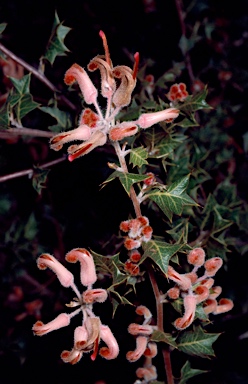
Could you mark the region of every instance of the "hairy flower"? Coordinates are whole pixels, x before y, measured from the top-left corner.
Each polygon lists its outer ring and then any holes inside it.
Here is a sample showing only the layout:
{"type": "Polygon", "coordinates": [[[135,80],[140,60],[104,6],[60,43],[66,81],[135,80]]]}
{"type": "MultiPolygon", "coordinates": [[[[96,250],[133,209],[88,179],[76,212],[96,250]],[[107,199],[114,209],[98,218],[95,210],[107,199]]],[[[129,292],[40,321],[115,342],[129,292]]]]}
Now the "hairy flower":
{"type": "Polygon", "coordinates": [[[81,283],[85,286],[89,286],[95,283],[97,279],[93,258],[89,251],[83,248],[75,248],[66,254],[66,257],[65,257],[68,262],[74,263],[78,261],[80,262],[81,270],[80,276],[81,280],[81,283]]]}
{"type": "Polygon", "coordinates": [[[188,327],[192,323],[194,319],[197,301],[197,299],[195,295],[186,295],[183,302],[184,304],[185,313],[184,313],[183,317],[179,318],[175,320],[174,325],[178,330],[183,330],[188,327]]]}
{"type": "Polygon", "coordinates": [[[42,254],[37,260],[37,265],[39,269],[43,270],[47,268],[47,267],[51,269],[57,276],[60,282],[64,287],[71,287],[74,281],[74,278],[71,272],[66,269],[62,264],[51,255],[49,254],[42,254]]]}
{"type": "Polygon", "coordinates": [[[50,332],[69,325],[70,321],[70,315],[69,315],[65,313],[61,313],[53,320],[46,324],[45,325],[42,321],[38,321],[33,325],[32,329],[35,335],[41,336],[50,332]]]}

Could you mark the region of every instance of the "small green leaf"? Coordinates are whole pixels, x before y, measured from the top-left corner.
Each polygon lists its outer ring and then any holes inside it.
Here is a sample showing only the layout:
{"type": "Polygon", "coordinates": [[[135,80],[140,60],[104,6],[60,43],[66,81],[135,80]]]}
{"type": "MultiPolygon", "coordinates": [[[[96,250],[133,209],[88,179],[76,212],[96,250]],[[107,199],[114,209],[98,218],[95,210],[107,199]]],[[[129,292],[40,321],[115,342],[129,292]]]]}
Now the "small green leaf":
{"type": "Polygon", "coordinates": [[[180,145],[185,138],[184,136],[182,141],[182,139],[175,139],[169,135],[168,135],[160,141],[156,146],[154,151],[153,152],[149,157],[153,157],[157,158],[168,157],[174,150],[176,148],[180,145]]]}
{"type": "Polygon", "coordinates": [[[162,191],[158,189],[153,190],[147,195],[151,200],[155,202],[169,219],[172,222],[172,214],[174,213],[178,215],[182,215],[183,207],[186,205],[190,205],[195,206],[199,205],[195,201],[186,194],[185,191],[187,187],[189,179],[189,174],[170,185],[166,191],[162,191]]]}
{"type": "Polygon", "coordinates": [[[48,169],[44,169],[34,166],[33,167],[34,169],[32,177],[32,184],[35,190],[40,194],[42,189],[45,188],[45,184],[47,179],[47,176],[50,170],[48,169]]]}
{"type": "Polygon", "coordinates": [[[123,266],[123,264],[119,259],[119,254],[117,254],[113,256],[103,256],[93,251],[91,251],[95,264],[97,271],[106,275],[108,275],[112,277],[112,284],[110,288],[109,289],[114,286],[118,285],[122,283],[127,280],[127,275],[122,273],[119,268],[123,266]]]}
{"type": "Polygon", "coordinates": [[[18,120],[20,120],[26,115],[30,112],[40,106],[39,105],[39,104],[33,101],[33,98],[31,94],[24,94],[19,100],[19,101],[14,110],[15,110],[18,120]]]}
{"type": "Polygon", "coordinates": [[[214,356],[214,351],[212,345],[217,339],[221,334],[216,334],[206,333],[200,326],[193,328],[193,331],[185,331],[181,334],[177,340],[177,346],[179,350],[189,355],[201,357],[206,358],[210,356],[214,356]]]}
{"type": "Polygon", "coordinates": [[[55,126],[51,126],[49,127],[51,130],[56,131],[60,131],[63,129],[65,130],[71,128],[72,124],[70,116],[67,112],[59,110],[58,108],[54,107],[43,107],[43,106],[39,108],[39,109],[48,114],[54,118],[55,118],[58,124],[56,126],[56,130],[54,128],[52,129],[52,127],[55,127],[55,126]]]}
{"type": "Polygon", "coordinates": [[[148,178],[148,176],[146,175],[144,175],[129,173],[117,171],[115,171],[108,177],[109,178],[102,183],[103,186],[107,183],[113,180],[114,178],[118,177],[120,181],[128,195],[130,194],[130,189],[133,184],[136,183],[140,182],[148,178]]]}
{"type": "Polygon", "coordinates": [[[149,340],[156,342],[163,342],[172,346],[176,348],[177,348],[177,345],[174,338],[172,337],[170,333],[166,333],[158,330],[154,330],[151,336],[151,339],[149,340]]]}
{"type": "Polygon", "coordinates": [[[172,256],[176,254],[184,245],[185,244],[169,244],[162,241],[160,241],[150,240],[149,242],[145,243],[143,243],[144,252],[140,261],[139,264],[143,262],[147,257],[151,258],[158,266],[164,274],[166,274],[168,269],[169,262],[172,256]]]}
{"type": "Polygon", "coordinates": [[[186,362],[182,368],[181,371],[181,378],[178,384],[186,384],[188,380],[192,377],[208,372],[208,371],[196,369],[192,369],[189,361],[186,361],[186,362]]]}
{"type": "Polygon", "coordinates": [[[1,35],[7,26],[7,23],[1,23],[0,26],[0,33],[1,35]]]}
{"type": "Polygon", "coordinates": [[[48,60],[52,66],[57,56],[64,56],[66,51],[67,52],[69,51],[66,46],[65,47],[64,40],[66,36],[71,29],[71,28],[62,25],[56,12],[55,14],[55,18],[53,26],[51,35],[44,56],[41,58],[48,60]]]}
{"type": "Polygon", "coordinates": [[[0,109],[0,127],[3,128],[7,128],[9,125],[9,114],[7,104],[6,102],[0,109]]]}
{"type": "Polygon", "coordinates": [[[14,86],[16,90],[20,95],[30,93],[30,87],[31,73],[28,74],[24,76],[20,79],[15,79],[17,78],[10,77],[10,79],[14,86]]]}
{"type": "Polygon", "coordinates": [[[141,167],[143,165],[149,164],[148,163],[146,160],[148,156],[148,153],[146,149],[142,146],[131,150],[130,155],[130,163],[132,163],[134,167],[135,166],[141,167]]]}

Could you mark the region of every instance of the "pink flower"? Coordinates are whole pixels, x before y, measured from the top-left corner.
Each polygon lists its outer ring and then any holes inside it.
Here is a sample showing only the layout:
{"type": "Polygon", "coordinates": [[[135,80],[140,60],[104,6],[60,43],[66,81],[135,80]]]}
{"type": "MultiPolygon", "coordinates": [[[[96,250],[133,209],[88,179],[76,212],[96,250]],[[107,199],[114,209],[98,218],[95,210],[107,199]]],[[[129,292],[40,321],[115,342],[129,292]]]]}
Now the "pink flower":
{"type": "Polygon", "coordinates": [[[99,288],[97,289],[89,289],[83,292],[83,293],[82,297],[84,302],[88,304],[91,303],[98,302],[102,303],[103,302],[107,299],[107,292],[105,289],[101,289],[99,288]]]}
{"type": "Polygon", "coordinates": [[[211,299],[215,299],[220,295],[222,291],[222,287],[220,286],[216,286],[212,287],[212,288],[210,292],[209,298],[211,299]]]}
{"type": "Polygon", "coordinates": [[[157,379],[157,374],[156,367],[153,365],[152,365],[148,367],[139,367],[136,371],[136,373],[137,377],[141,379],[144,378],[145,382],[149,382],[157,379]]]}
{"type": "Polygon", "coordinates": [[[66,257],[65,257],[68,262],[74,263],[78,261],[80,262],[81,268],[80,279],[81,277],[81,283],[85,286],[90,286],[95,283],[97,279],[94,262],[92,255],[86,249],[82,248],[75,248],[66,254],[66,257]]]}
{"type": "Polygon", "coordinates": [[[47,268],[48,267],[55,273],[56,273],[57,277],[62,285],[65,287],[69,287],[73,285],[74,281],[74,279],[73,274],[69,271],[57,260],[51,255],[49,254],[42,254],[37,260],[37,265],[39,269],[43,270],[47,268]]]}
{"type": "Polygon", "coordinates": [[[169,266],[168,267],[168,277],[171,281],[172,280],[178,284],[182,290],[186,290],[190,288],[192,284],[191,285],[191,280],[186,276],[175,271],[173,267],[169,266]]]}
{"type": "Polygon", "coordinates": [[[206,286],[202,285],[199,285],[199,286],[195,288],[194,293],[196,294],[197,304],[202,302],[206,300],[209,296],[209,290],[206,286]]]}
{"type": "Polygon", "coordinates": [[[215,275],[216,273],[221,267],[223,263],[223,260],[219,257],[215,257],[206,261],[204,265],[205,269],[205,276],[211,277],[215,275]]]}
{"type": "Polygon", "coordinates": [[[103,347],[99,350],[99,354],[106,359],[111,360],[109,359],[113,359],[117,357],[119,353],[119,347],[117,342],[114,336],[109,327],[105,325],[101,325],[100,328],[100,338],[104,341],[107,346],[108,347],[103,347]]]}
{"type": "Polygon", "coordinates": [[[112,100],[116,108],[117,107],[121,107],[121,108],[130,104],[131,100],[131,96],[132,92],[135,87],[136,83],[136,78],[133,77],[133,70],[130,68],[126,66],[123,65],[121,66],[114,67],[112,72],[115,78],[117,78],[121,80],[121,82],[119,86],[115,92],[112,100]]]}
{"type": "Polygon", "coordinates": [[[213,312],[213,314],[217,314],[224,313],[230,311],[233,307],[234,305],[232,300],[225,298],[221,298],[216,308],[213,312]]]}
{"type": "Polygon", "coordinates": [[[71,161],[75,160],[77,158],[89,153],[90,152],[97,147],[105,144],[107,140],[107,138],[106,134],[101,131],[96,131],[90,136],[89,140],[85,141],[83,144],[79,144],[71,145],[68,149],[69,157],[68,155],[68,160],[71,161]]]}
{"type": "Polygon", "coordinates": [[[115,141],[119,141],[126,137],[132,136],[137,133],[138,129],[138,127],[132,122],[122,122],[117,125],[113,126],[109,131],[109,136],[110,140],[115,141]]]}
{"type": "Polygon", "coordinates": [[[86,325],[82,325],[75,328],[74,333],[74,348],[80,350],[81,350],[86,343],[89,337],[88,332],[85,326],[86,325]]]}
{"type": "Polygon", "coordinates": [[[157,344],[154,342],[149,342],[147,345],[147,347],[144,353],[144,356],[151,358],[154,358],[157,354],[158,350],[157,348],[157,344]]]}
{"type": "Polygon", "coordinates": [[[81,360],[83,354],[82,351],[73,348],[71,351],[64,350],[61,354],[61,358],[65,363],[69,363],[73,365],[80,361],[80,358],[81,360]]]}
{"type": "Polygon", "coordinates": [[[137,307],[135,312],[139,315],[144,316],[145,322],[147,323],[152,317],[152,315],[150,311],[146,306],[141,305],[137,307]]]}
{"type": "Polygon", "coordinates": [[[175,119],[179,114],[179,110],[178,110],[174,108],[169,108],[164,110],[156,112],[150,113],[141,114],[141,115],[136,122],[136,124],[140,126],[142,128],[148,128],[157,123],[168,120],[169,119],[175,119]]]}
{"type": "Polygon", "coordinates": [[[95,104],[97,99],[98,93],[97,89],[95,87],[92,82],[87,73],[82,67],[77,64],[73,64],[67,71],[65,74],[64,81],[67,85],[72,85],[76,80],[78,83],[86,103],[89,104],[95,104]]]}
{"type": "Polygon", "coordinates": [[[32,329],[35,335],[41,336],[50,332],[69,325],[70,321],[70,315],[69,315],[65,313],[60,313],[55,319],[50,322],[46,324],[45,325],[42,321],[38,321],[33,325],[32,329]]]}
{"type": "Polygon", "coordinates": [[[203,265],[205,260],[205,251],[201,248],[194,248],[194,249],[190,251],[187,257],[188,261],[188,263],[193,265],[199,267],[203,265]]]}
{"type": "Polygon", "coordinates": [[[85,125],[81,125],[77,128],[67,132],[63,132],[56,135],[50,140],[50,146],[53,150],[57,151],[61,149],[65,143],[72,141],[81,140],[87,140],[90,138],[91,134],[91,130],[89,126],[85,125]]]}
{"type": "Polygon", "coordinates": [[[141,336],[139,335],[136,339],[136,349],[133,351],[131,351],[127,352],[126,357],[130,362],[134,362],[138,360],[144,353],[146,349],[148,340],[146,336],[141,336]]]}
{"type": "Polygon", "coordinates": [[[131,323],[128,327],[128,332],[133,335],[141,335],[148,336],[152,334],[153,330],[152,326],[151,326],[147,324],[139,325],[141,324],[131,323]]]}
{"type": "Polygon", "coordinates": [[[209,298],[203,303],[203,307],[205,314],[209,314],[215,311],[217,307],[217,301],[214,299],[209,299],[209,298]]]}
{"type": "Polygon", "coordinates": [[[195,314],[197,300],[196,296],[192,295],[188,295],[184,297],[184,306],[185,312],[182,318],[179,318],[175,320],[174,325],[178,330],[183,330],[189,326],[193,322],[195,314]]]}

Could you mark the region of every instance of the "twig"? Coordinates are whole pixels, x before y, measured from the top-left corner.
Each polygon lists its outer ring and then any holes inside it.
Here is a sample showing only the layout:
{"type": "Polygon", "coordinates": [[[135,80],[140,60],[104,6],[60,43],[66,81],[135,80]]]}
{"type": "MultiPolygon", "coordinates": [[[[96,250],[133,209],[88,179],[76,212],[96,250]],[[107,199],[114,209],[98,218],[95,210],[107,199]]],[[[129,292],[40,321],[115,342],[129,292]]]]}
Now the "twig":
{"type": "MultiPolygon", "coordinates": [[[[8,180],[24,176],[32,177],[34,171],[35,170],[31,168],[29,169],[28,169],[17,172],[3,176],[0,176],[0,182],[4,182],[8,180]]],[[[39,168],[47,168],[55,165],[67,159],[65,155],[64,157],[51,161],[40,166],[39,168]]]]}
{"type": "MultiPolygon", "coordinates": [[[[1,42],[0,44],[0,50],[15,61],[17,63],[24,67],[26,70],[30,72],[48,87],[52,91],[57,93],[61,93],[61,91],[56,88],[47,78],[44,74],[33,67],[17,56],[11,51],[5,47],[1,42]]],[[[76,110],[76,107],[72,104],[70,100],[67,99],[64,95],[60,95],[60,97],[72,110],[76,110]]]]}
{"type": "Polygon", "coordinates": [[[38,130],[39,129],[34,129],[22,127],[23,128],[9,128],[5,130],[0,130],[0,138],[2,138],[3,139],[12,137],[13,135],[32,136],[39,137],[43,137],[50,138],[54,136],[54,134],[53,132],[38,130]]]}
{"type": "MultiPolygon", "coordinates": [[[[156,301],[157,321],[157,326],[159,331],[164,332],[163,321],[163,304],[161,299],[161,295],[159,290],[152,265],[150,263],[146,263],[146,265],[152,287],[156,301]]],[[[162,352],[163,354],[164,361],[167,380],[167,384],[174,384],[174,380],[172,370],[171,358],[170,353],[170,346],[166,344],[163,348],[162,352]]]]}

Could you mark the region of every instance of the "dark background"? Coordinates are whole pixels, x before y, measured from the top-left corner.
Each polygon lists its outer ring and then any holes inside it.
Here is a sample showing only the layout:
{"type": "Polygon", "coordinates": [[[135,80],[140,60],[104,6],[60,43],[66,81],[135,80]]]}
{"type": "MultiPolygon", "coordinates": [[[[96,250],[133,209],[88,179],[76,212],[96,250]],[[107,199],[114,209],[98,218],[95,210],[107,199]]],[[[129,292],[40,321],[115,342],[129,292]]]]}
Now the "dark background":
{"type": "MultiPolygon", "coordinates": [[[[84,0],[56,1],[0,0],[0,21],[8,24],[1,41],[4,45],[30,64],[37,68],[40,56],[44,53],[53,23],[56,10],[61,21],[72,29],[64,41],[70,51],[66,57],[58,57],[53,66],[47,65],[46,75],[52,82],[66,91],[62,81],[65,71],[75,61],[84,67],[94,55],[103,53],[99,30],[103,30],[107,37],[114,65],[123,64],[131,66],[133,53],[140,51],[141,65],[149,59],[153,61],[151,72],[158,78],[176,62],[185,60],[178,45],[182,33],[175,2],[171,0],[144,1],[84,0]]],[[[34,259],[39,253],[39,247],[32,249],[33,259],[29,255],[25,244],[11,242],[1,245],[1,270],[3,286],[1,296],[3,305],[0,315],[1,336],[0,361],[0,384],[14,384],[17,380],[22,383],[49,383],[62,384],[77,381],[87,384],[95,384],[102,379],[106,384],[131,383],[135,381],[134,370],[140,365],[127,363],[125,354],[133,340],[127,337],[125,328],[133,319],[133,310],[129,308],[120,309],[113,323],[110,316],[111,309],[106,303],[106,314],[102,316],[118,336],[121,348],[120,356],[117,361],[106,361],[100,358],[93,364],[87,355],[75,366],[68,366],[60,360],[60,351],[72,347],[73,325],[40,338],[32,336],[31,327],[35,320],[33,315],[25,316],[21,322],[17,316],[25,310],[24,302],[11,302],[9,295],[14,286],[21,286],[29,300],[39,298],[40,286],[35,287],[31,276],[42,284],[47,282],[37,273],[34,259]],[[23,275],[22,263],[26,265],[27,275],[23,275]],[[18,260],[13,262],[18,247],[18,260]]],[[[40,232],[48,251],[54,248],[62,254],[73,247],[80,246],[89,247],[100,253],[112,235],[117,233],[120,220],[125,219],[130,206],[125,194],[116,182],[99,192],[99,184],[107,178],[109,171],[106,166],[106,157],[104,151],[99,151],[72,164],[66,162],[56,166],[49,174],[49,190],[44,191],[46,210],[44,215],[44,205],[26,178],[12,180],[1,186],[1,193],[8,196],[12,203],[7,220],[1,220],[1,235],[10,228],[15,231],[14,217],[18,216],[20,221],[26,222],[33,209],[40,223],[40,232]],[[53,221],[55,216],[62,229],[53,221]]],[[[247,130],[247,74],[241,77],[241,72],[247,70],[247,0],[238,0],[234,2],[198,1],[186,21],[192,26],[197,20],[201,25],[207,17],[213,28],[210,39],[201,41],[191,53],[191,63],[196,76],[209,85],[210,91],[209,102],[215,107],[219,101],[240,106],[239,119],[234,119],[228,129],[237,146],[244,147],[243,136],[247,130]],[[227,87],[223,92],[218,79],[218,72],[223,60],[236,74],[236,87],[227,87]],[[229,44],[240,41],[233,50],[229,44]]],[[[195,377],[191,383],[248,383],[247,358],[247,338],[240,340],[239,336],[247,331],[247,263],[244,259],[239,262],[232,261],[233,279],[230,283],[241,297],[234,315],[224,321],[218,318],[211,331],[224,333],[215,344],[216,359],[209,360],[193,359],[193,367],[209,370],[209,374],[195,377]]],[[[49,288],[49,294],[43,293],[42,321],[50,321],[58,313],[64,310],[63,303],[71,301],[71,292],[60,288],[59,283],[53,280],[49,288]]],[[[8,163],[2,159],[1,172],[5,174],[31,167],[33,160],[31,152],[23,153],[23,147],[17,145],[7,151],[8,163]]],[[[240,196],[247,200],[248,171],[246,154],[237,152],[237,167],[235,175],[240,196]]],[[[33,89],[43,98],[49,99],[49,92],[34,79],[33,89]]],[[[33,143],[39,162],[44,162],[43,150],[39,144],[33,143]]],[[[190,87],[190,78],[185,70],[182,78],[190,87]]],[[[179,375],[179,362],[174,360],[175,375],[179,375]]],[[[191,5],[190,1],[182,1],[184,9],[191,5]]],[[[141,289],[140,295],[149,295],[141,289]]],[[[51,153],[50,160],[56,156],[51,153]]],[[[157,365],[161,367],[159,359],[157,365]]]]}

